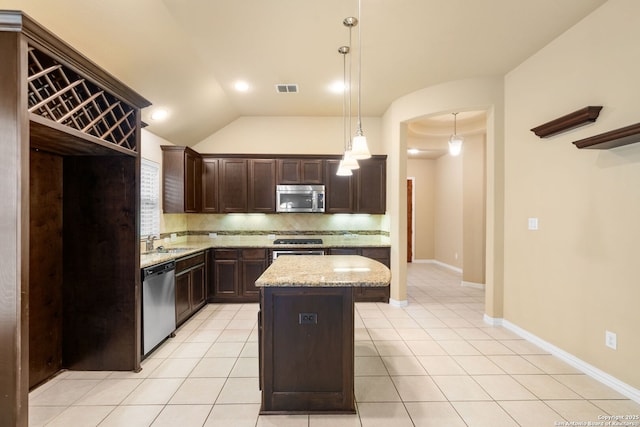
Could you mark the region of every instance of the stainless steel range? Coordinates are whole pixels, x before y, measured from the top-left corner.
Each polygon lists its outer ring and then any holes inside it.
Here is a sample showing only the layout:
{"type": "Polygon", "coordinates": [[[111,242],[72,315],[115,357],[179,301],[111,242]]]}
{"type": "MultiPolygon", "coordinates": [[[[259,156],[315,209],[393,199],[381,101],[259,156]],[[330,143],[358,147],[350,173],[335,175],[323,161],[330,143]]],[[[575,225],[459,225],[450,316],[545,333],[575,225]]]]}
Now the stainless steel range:
{"type": "MultiPolygon", "coordinates": [[[[320,248],[311,248],[307,249],[300,247],[302,248],[280,248],[272,250],[272,259],[275,260],[280,256],[289,255],[325,255],[324,249],[320,248]]],[[[323,243],[322,239],[312,238],[286,238],[282,239],[278,239],[274,240],[274,245],[320,245],[323,243]]]]}

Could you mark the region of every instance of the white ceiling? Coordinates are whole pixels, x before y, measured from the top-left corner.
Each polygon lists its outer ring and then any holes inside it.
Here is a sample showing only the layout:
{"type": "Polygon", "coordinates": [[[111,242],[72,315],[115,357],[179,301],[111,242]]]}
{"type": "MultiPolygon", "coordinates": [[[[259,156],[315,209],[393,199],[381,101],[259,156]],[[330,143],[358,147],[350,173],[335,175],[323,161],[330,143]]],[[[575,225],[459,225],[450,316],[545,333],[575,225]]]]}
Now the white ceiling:
{"type": "MultiPolygon", "coordinates": [[[[346,16],[357,16],[357,0],[0,0],[0,9],[21,9],[152,102],[154,106],[143,111],[143,120],[150,124],[148,130],[177,144],[193,145],[240,116],[342,116],[342,97],[326,90],[331,83],[342,78],[342,57],[336,50],[348,42],[348,31],[341,23],[346,16]],[[150,120],[149,114],[157,105],[169,109],[170,117],[160,124],[150,120]],[[277,94],[274,85],[279,83],[297,83],[301,88],[298,94],[277,94]],[[238,93],[232,86],[239,79],[246,80],[251,86],[247,93],[238,93]]],[[[505,74],[607,0],[362,0],[361,28],[363,41],[362,102],[364,116],[381,116],[393,100],[419,89],[447,81],[472,77],[505,74]]]]}

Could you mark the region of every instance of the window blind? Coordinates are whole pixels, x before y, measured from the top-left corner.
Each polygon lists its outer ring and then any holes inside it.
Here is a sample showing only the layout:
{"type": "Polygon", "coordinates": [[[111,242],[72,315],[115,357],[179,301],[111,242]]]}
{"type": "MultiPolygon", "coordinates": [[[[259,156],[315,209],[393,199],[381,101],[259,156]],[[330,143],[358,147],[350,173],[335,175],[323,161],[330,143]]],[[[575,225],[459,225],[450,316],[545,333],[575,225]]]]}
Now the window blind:
{"type": "Polygon", "coordinates": [[[159,179],[159,164],[146,159],[142,159],[141,166],[141,206],[140,210],[141,226],[141,236],[145,237],[149,235],[159,236],[160,232],[159,179]]]}

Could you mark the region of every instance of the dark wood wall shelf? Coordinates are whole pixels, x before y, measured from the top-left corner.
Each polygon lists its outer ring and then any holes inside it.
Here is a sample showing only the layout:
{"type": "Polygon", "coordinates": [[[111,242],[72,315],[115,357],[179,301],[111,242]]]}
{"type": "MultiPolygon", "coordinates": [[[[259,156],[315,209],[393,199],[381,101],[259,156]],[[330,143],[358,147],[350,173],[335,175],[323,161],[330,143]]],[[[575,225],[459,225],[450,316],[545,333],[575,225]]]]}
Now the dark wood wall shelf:
{"type": "Polygon", "coordinates": [[[609,149],[640,142],[640,122],[632,125],[621,128],[584,139],[572,142],[578,149],[609,149]]]}
{"type": "Polygon", "coordinates": [[[581,109],[531,129],[537,136],[544,138],[552,136],[596,121],[603,106],[588,106],[581,109]]]}

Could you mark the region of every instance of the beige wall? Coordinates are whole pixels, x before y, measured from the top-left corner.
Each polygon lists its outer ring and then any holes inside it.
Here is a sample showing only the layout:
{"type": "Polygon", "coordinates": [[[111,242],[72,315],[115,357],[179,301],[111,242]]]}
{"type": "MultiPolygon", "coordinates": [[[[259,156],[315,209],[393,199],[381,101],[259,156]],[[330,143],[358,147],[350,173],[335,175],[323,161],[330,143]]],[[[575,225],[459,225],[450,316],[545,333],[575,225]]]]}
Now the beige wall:
{"type": "Polygon", "coordinates": [[[414,260],[430,260],[435,258],[435,239],[434,235],[435,213],[435,173],[436,169],[435,164],[435,160],[429,159],[407,159],[407,177],[414,177],[414,193],[415,197],[414,206],[414,247],[413,256],[414,260]]]}
{"type": "Polygon", "coordinates": [[[462,176],[463,199],[462,216],[462,279],[464,283],[469,284],[484,285],[485,279],[486,219],[485,215],[486,207],[486,180],[485,167],[486,163],[485,154],[486,138],[485,134],[466,135],[462,156],[463,167],[462,176]]]}
{"type": "MultiPolygon", "coordinates": [[[[201,153],[235,153],[278,154],[340,154],[344,153],[343,128],[343,117],[240,117],[219,131],[203,140],[192,148],[201,153]]],[[[372,154],[386,154],[382,144],[380,132],[381,119],[364,117],[363,122],[363,128],[372,154]]]]}
{"type": "Polygon", "coordinates": [[[447,154],[438,159],[436,163],[435,219],[435,259],[457,269],[461,269],[462,263],[462,206],[463,202],[462,173],[462,156],[453,157],[447,154]]]}
{"type": "Polygon", "coordinates": [[[640,372],[638,368],[640,311],[640,263],[638,259],[640,196],[640,144],[609,150],[578,150],[570,142],[638,122],[640,59],[638,47],[640,28],[633,17],[640,17],[640,3],[636,0],[611,0],[507,75],[505,81],[506,124],[505,131],[505,219],[504,318],[636,388],[640,388],[640,372]],[[605,106],[596,123],[547,139],[539,139],[529,129],[588,105],[605,106]],[[605,347],[605,334],[607,330],[617,333],[618,351],[605,347]],[[539,231],[527,231],[528,217],[539,217],[539,231]]]}

